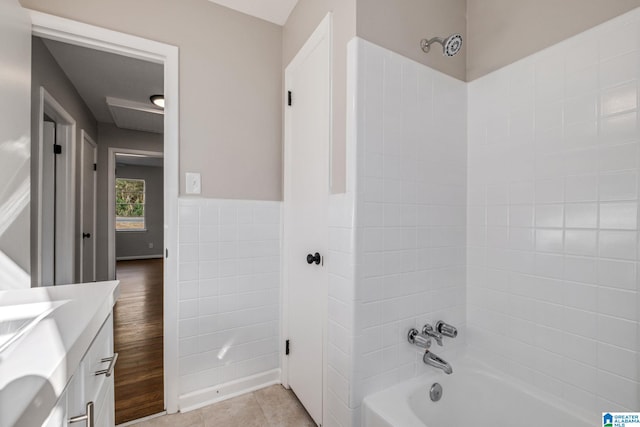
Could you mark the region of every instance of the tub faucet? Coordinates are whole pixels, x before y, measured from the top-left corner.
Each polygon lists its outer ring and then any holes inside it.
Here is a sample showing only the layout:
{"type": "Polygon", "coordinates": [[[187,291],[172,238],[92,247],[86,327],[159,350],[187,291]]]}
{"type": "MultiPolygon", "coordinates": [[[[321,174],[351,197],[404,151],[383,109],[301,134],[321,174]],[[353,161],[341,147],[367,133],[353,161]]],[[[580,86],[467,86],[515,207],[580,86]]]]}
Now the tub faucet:
{"type": "Polygon", "coordinates": [[[427,349],[423,357],[423,362],[426,364],[442,370],[447,374],[451,374],[453,371],[451,365],[447,362],[427,349]]]}
{"type": "Polygon", "coordinates": [[[430,337],[436,340],[437,344],[440,346],[444,345],[443,344],[443,338],[441,333],[435,330],[433,326],[428,323],[424,325],[422,332],[423,335],[430,337]]]}

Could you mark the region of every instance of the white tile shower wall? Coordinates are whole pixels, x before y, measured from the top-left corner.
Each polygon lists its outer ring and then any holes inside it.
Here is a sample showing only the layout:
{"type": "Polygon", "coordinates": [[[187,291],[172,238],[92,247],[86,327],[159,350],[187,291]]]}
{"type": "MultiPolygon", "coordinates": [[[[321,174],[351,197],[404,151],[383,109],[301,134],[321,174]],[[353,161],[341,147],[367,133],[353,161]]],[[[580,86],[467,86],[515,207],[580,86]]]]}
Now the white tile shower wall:
{"type": "Polygon", "coordinates": [[[353,39],[349,46],[349,105],[348,169],[354,174],[344,204],[353,190],[353,208],[338,209],[343,223],[332,228],[333,250],[341,255],[341,269],[329,279],[339,295],[333,299],[335,304],[334,323],[342,326],[339,319],[342,315],[348,323],[334,332],[337,341],[344,340],[334,364],[330,361],[330,407],[338,408],[335,418],[341,426],[358,425],[361,400],[367,395],[424,372],[420,351],[406,342],[406,334],[409,329],[442,319],[458,326],[461,332],[457,340],[447,340],[444,346],[432,349],[446,359],[454,357],[465,341],[466,149],[466,84],[361,39],[353,39]],[[356,212],[353,221],[349,221],[348,212],[356,212]]]}
{"type": "Polygon", "coordinates": [[[231,381],[279,368],[280,258],[281,202],[198,199],[180,199],[179,224],[179,357],[180,395],[200,391],[231,381]]]}
{"type": "Polygon", "coordinates": [[[639,382],[638,275],[638,190],[639,186],[638,81],[640,74],[640,12],[636,10],[469,84],[468,263],[468,341],[470,348],[503,370],[595,415],[603,411],[640,410],[639,382]]]}

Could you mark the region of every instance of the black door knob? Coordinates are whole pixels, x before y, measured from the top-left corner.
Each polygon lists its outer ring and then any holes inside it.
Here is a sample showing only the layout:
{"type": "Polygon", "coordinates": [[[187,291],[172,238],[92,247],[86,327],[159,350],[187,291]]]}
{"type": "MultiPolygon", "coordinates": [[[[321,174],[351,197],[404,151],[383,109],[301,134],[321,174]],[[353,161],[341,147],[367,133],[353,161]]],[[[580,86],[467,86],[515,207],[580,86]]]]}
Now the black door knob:
{"type": "Polygon", "coordinates": [[[83,233],[82,235],[83,239],[86,239],[91,238],[91,234],[89,233],[83,233]]]}
{"type": "Polygon", "coordinates": [[[314,255],[310,254],[307,255],[307,263],[310,264],[314,263],[318,266],[321,262],[321,256],[317,251],[314,255]]]}

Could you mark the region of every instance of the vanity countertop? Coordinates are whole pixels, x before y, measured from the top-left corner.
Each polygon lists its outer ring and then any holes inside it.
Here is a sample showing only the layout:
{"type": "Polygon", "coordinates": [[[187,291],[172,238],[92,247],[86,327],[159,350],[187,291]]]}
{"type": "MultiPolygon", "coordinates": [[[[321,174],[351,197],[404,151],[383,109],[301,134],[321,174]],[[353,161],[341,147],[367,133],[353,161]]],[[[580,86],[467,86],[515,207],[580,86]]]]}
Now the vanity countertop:
{"type": "Polygon", "coordinates": [[[0,338],[3,338],[2,326],[17,325],[11,316],[33,321],[24,328],[18,337],[9,341],[5,330],[4,340],[0,339],[0,427],[19,426],[40,426],[44,422],[68,383],[104,322],[109,315],[119,295],[119,283],[114,281],[83,284],[0,291],[0,338]]]}

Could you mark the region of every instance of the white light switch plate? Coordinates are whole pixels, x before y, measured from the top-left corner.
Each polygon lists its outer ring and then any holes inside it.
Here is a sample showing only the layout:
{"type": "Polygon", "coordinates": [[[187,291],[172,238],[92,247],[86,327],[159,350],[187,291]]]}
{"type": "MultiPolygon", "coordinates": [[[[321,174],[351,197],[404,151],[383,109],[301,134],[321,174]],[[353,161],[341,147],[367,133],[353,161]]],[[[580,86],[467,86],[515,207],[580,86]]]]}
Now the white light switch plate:
{"type": "Polygon", "coordinates": [[[186,194],[201,194],[201,173],[186,173],[186,194]]]}

